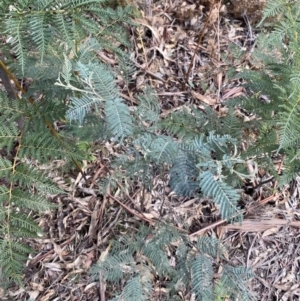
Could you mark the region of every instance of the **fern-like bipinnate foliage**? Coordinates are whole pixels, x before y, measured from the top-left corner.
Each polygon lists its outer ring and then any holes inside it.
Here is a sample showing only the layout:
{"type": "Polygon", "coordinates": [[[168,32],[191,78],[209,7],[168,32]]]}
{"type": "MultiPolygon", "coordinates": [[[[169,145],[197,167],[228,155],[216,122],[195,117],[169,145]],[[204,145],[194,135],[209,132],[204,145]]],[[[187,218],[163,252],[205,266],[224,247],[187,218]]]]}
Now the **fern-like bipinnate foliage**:
{"type": "Polygon", "coordinates": [[[170,186],[176,193],[187,196],[194,195],[197,191],[202,195],[212,198],[216,204],[220,205],[221,217],[230,221],[234,216],[241,221],[242,217],[238,215],[239,208],[237,204],[240,197],[238,192],[231,183],[226,180],[227,176],[234,173],[237,178],[244,179],[248,177],[236,170],[236,165],[244,165],[245,161],[239,157],[236,148],[237,141],[228,135],[220,136],[210,132],[207,136],[203,134],[193,139],[190,143],[186,142],[179,145],[179,152],[170,171],[170,186]]]}
{"type": "Polygon", "coordinates": [[[104,119],[110,136],[118,140],[122,140],[126,137],[133,135],[133,130],[132,117],[129,112],[129,108],[124,103],[118,94],[118,90],[115,83],[112,71],[108,69],[105,65],[96,61],[92,62],[87,60],[94,54],[94,50],[102,46],[95,40],[91,40],[86,44],[81,45],[82,51],[80,51],[78,57],[71,62],[66,56],[62,71],[60,74],[56,85],[72,92],[74,96],[70,96],[71,104],[67,113],[67,117],[71,121],[82,123],[85,117],[90,113],[93,107],[97,111],[99,119],[104,119]]]}
{"type": "MultiPolygon", "coordinates": [[[[267,3],[264,13],[264,17],[261,23],[266,19],[278,16],[276,20],[277,24],[271,32],[266,33],[262,32],[258,38],[257,46],[252,55],[253,70],[245,70],[234,76],[245,79],[245,87],[249,93],[247,97],[239,97],[225,103],[230,108],[226,116],[219,116],[217,112],[209,108],[198,110],[192,107],[176,111],[158,122],[158,127],[191,145],[195,144],[195,137],[203,135],[209,136],[212,131],[220,135],[228,135],[236,140],[232,145],[240,146],[244,142],[244,150],[238,149],[237,161],[241,159],[246,160],[250,158],[280,180],[278,184],[282,185],[293,179],[299,172],[299,165],[300,123],[298,118],[300,111],[300,65],[299,36],[300,32],[299,19],[299,1],[271,0],[267,3]],[[285,169],[283,175],[278,177],[271,157],[278,154],[283,157],[285,169]],[[255,118],[249,118],[245,120],[237,116],[236,108],[245,112],[246,116],[252,114],[255,118]]],[[[178,176],[173,180],[171,171],[171,184],[176,192],[181,191],[185,194],[192,193],[197,190],[197,172],[194,161],[198,162],[201,156],[197,158],[193,155],[181,151],[173,169],[178,176]],[[179,173],[185,169],[186,173],[179,173]],[[176,166],[180,167],[176,172],[176,166]]],[[[209,163],[213,171],[210,178],[221,180],[221,185],[226,184],[235,188],[238,183],[226,168],[221,169],[225,177],[219,177],[218,170],[214,165],[222,162],[214,148],[210,150],[214,155],[203,160],[209,163]]],[[[240,169],[234,160],[230,163],[238,169],[238,178],[245,179],[245,170],[240,169]]],[[[201,186],[201,191],[212,197],[217,201],[216,195],[206,191],[201,186]]],[[[227,155],[235,153],[232,149],[227,155]]],[[[209,173],[202,169],[207,177],[209,173]]],[[[206,183],[200,178],[200,184],[206,183]]],[[[215,187],[214,194],[218,191],[215,187]]],[[[203,166],[198,164],[198,168],[203,166]]]]}
{"type": "Polygon", "coordinates": [[[44,173],[35,167],[35,162],[44,163],[49,164],[50,160],[56,159],[65,160],[72,160],[78,154],[73,147],[62,145],[60,139],[48,133],[47,125],[39,122],[43,117],[42,114],[38,120],[37,115],[36,107],[27,103],[23,100],[9,100],[6,96],[4,92],[0,92],[0,106],[1,110],[0,139],[1,151],[0,164],[1,190],[0,205],[0,217],[1,221],[0,232],[0,265],[2,269],[2,282],[7,284],[12,280],[20,284],[22,283],[22,277],[23,264],[30,250],[26,245],[22,244],[22,239],[29,237],[38,237],[41,233],[41,231],[35,222],[33,218],[27,214],[31,211],[44,211],[53,207],[46,199],[51,195],[63,193],[44,173]],[[22,126],[20,126],[19,119],[23,119],[22,126]]]}
{"type": "Polygon", "coordinates": [[[199,237],[197,241],[193,242],[186,236],[181,234],[172,228],[162,225],[153,231],[149,228],[141,227],[139,231],[133,235],[127,235],[111,243],[107,250],[90,272],[96,279],[100,273],[102,279],[114,283],[124,281],[122,292],[116,292],[114,297],[109,300],[133,300],[138,301],[151,300],[154,293],[154,284],[159,279],[164,280],[167,288],[161,294],[162,300],[177,300],[178,292],[185,295],[191,292],[195,295],[195,300],[208,301],[221,300],[226,297],[235,300],[253,300],[247,289],[246,284],[253,275],[250,270],[243,267],[235,267],[228,264],[226,259],[228,255],[226,247],[217,239],[210,237],[199,237]],[[217,259],[222,261],[223,268],[219,279],[214,282],[214,275],[217,259]]]}
{"type": "Polygon", "coordinates": [[[285,161],[284,165],[287,167],[284,171],[283,176],[279,178],[280,185],[285,184],[296,176],[299,171],[299,167],[300,123],[299,119],[300,107],[300,47],[299,35],[300,31],[299,20],[300,14],[299,9],[300,1],[271,0],[267,2],[264,12],[264,17],[261,23],[266,19],[277,16],[277,23],[271,33],[262,34],[258,40],[258,45],[252,56],[252,63],[256,70],[248,70],[241,72],[239,76],[246,80],[245,87],[252,92],[252,96],[237,99],[235,103],[242,107],[247,111],[255,114],[257,122],[254,126],[256,130],[257,139],[244,155],[248,156],[253,156],[264,157],[268,160],[271,155],[281,154],[285,161]]]}
{"type": "MultiPolygon", "coordinates": [[[[111,49],[116,49],[116,43],[129,46],[127,37],[123,30],[121,23],[129,20],[128,10],[119,7],[115,10],[100,5],[106,2],[105,0],[65,0],[61,1],[45,0],[34,0],[28,1],[20,0],[13,3],[9,1],[1,1],[2,26],[9,37],[9,41],[18,58],[23,73],[25,73],[25,68],[33,54],[30,50],[35,50],[34,56],[38,55],[42,64],[46,57],[54,55],[58,50],[76,55],[77,51],[78,43],[91,35],[95,36],[102,46],[111,49]],[[4,16],[7,12],[10,16],[4,16]]],[[[116,52],[120,55],[120,50],[116,52]]]]}
{"type": "MultiPolygon", "coordinates": [[[[104,186],[125,178],[127,182],[140,180],[149,188],[154,175],[168,171],[170,176],[170,187],[179,195],[200,197],[205,196],[212,198],[219,205],[222,218],[233,221],[241,218],[237,204],[239,197],[237,182],[246,178],[245,165],[238,148],[240,138],[245,136],[242,121],[237,118],[232,107],[226,117],[219,117],[210,107],[201,112],[195,108],[187,108],[161,120],[158,100],[152,89],[148,88],[138,98],[140,104],[131,107],[122,99],[114,79],[122,71],[124,81],[128,86],[133,69],[128,54],[118,46],[129,46],[123,23],[129,24],[133,9],[129,7],[112,9],[102,0],[18,0],[13,2],[0,0],[0,27],[5,34],[7,42],[2,48],[10,68],[20,78],[30,78],[31,82],[27,92],[23,91],[22,100],[9,100],[1,93],[0,145],[4,150],[0,162],[2,182],[0,187],[1,195],[0,263],[4,276],[21,283],[22,262],[29,251],[21,242],[21,238],[37,235],[40,231],[33,221],[25,215],[29,210],[49,208],[45,199],[46,194],[61,193],[34,165],[36,159],[38,164],[49,163],[54,158],[75,163],[80,170],[80,161],[83,157],[77,145],[72,143],[75,134],[83,134],[84,127],[90,129],[94,138],[113,142],[124,153],[110,163],[117,173],[101,181],[104,186]],[[105,52],[113,53],[118,64],[116,68],[110,68],[98,58],[105,58],[105,52]],[[68,123],[65,135],[54,130],[53,123],[57,120],[68,123]],[[17,65],[10,57],[11,48],[18,59],[17,65]]],[[[148,300],[152,292],[154,275],[177,280],[170,283],[170,291],[187,283],[200,300],[213,300],[215,295],[213,283],[213,254],[205,246],[211,244],[224,255],[221,247],[208,238],[206,242],[199,238],[197,251],[189,247],[189,241],[173,231],[163,230],[154,233],[154,238],[147,241],[145,229],[133,241],[131,237],[125,237],[113,244],[111,255],[98,263],[108,280],[115,281],[128,277],[124,291],[116,299],[135,300],[148,300]],[[179,261],[175,268],[170,265],[166,250],[177,239],[183,242],[176,250],[179,261]]],[[[244,294],[238,285],[228,284],[233,277],[224,278],[224,283],[239,295],[244,294]]],[[[234,270],[238,276],[241,270],[234,270]]]]}
{"type": "MultiPolygon", "coordinates": [[[[97,114],[101,125],[105,124],[108,136],[118,142],[126,144],[127,153],[116,161],[116,168],[126,170],[125,177],[133,179],[142,175],[141,180],[145,185],[151,178],[155,170],[170,170],[170,186],[178,195],[191,196],[197,193],[212,198],[220,206],[222,218],[228,220],[241,219],[238,206],[239,193],[227,178],[234,174],[236,178],[245,179],[245,175],[236,170],[238,165],[245,165],[245,161],[240,158],[237,148],[238,141],[229,135],[217,135],[212,131],[202,134],[195,132],[196,126],[193,132],[189,132],[190,127],[183,127],[180,131],[184,139],[183,143],[174,137],[178,132],[177,127],[175,129],[171,120],[159,124],[158,101],[150,87],[146,89],[144,95],[140,96],[140,103],[131,113],[129,107],[122,100],[118,94],[118,90],[108,69],[102,64],[96,61],[91,61],[94,49],[99,47],[95,40],[90,40],[88,45],[81,46],[85,51],[80,51],[78,57],[71,60],[65,56],[65,61],[56,85],[70,91],[71,104],[67,112],[67,116],[70,121],[82,123],[86,117],[92,114],[97,114]],[[169,126],[174,136],[161,134],[158,130],[169,126]]],[[[184,117],[188,120],[189,114],[199,121],[199,127],[207,122],[207,117],[194,110],[190,113],[184,110],[184,117]]],[[[227,117],[224,122],[228,120],[233,130],[238,122],[235,117],[227,117]]],[[[213,113],[208,109],[211,119],[213,119],[213,113]]]]}
{"type": "Polygon", "coordinates": [[[23,238],[40,236],[41,232],[29,211],[42,211],[53,207],[47,200],[48,196],[64,192],[52,183],[37,167],[41,164],[51,164],[51,160],[56,159],[75,164],[80,169],[80,162],[84,157],[72,137],[57,132],[53,125],[55,121],[76,120],[79,124],[87,121],[85,117],[93,109],[100,117],[97,125],[103,118],[107,131],[106,136],[121,140],[133,133],[128,109],[119,97],[114,82],[114,75],[122,69],[128,81],[132,70],[126,52],[120,49],[119,45],[130,46],[123,25],[128,22],[132,11],[130,7],[112,9],[102,0],[65,0],[61,1],[45,0],[18,0],[13,2],[4,0],[0,2],[0,28],[6,39],[0,50],[6,57],[6,63],[17,79],[25,77],[31,81],[27,93],[23,90],[21,99],[8,99],[2,91],[0,95],[0,139],[1,153],[0,162],[1,178],[0,217],[1,221],[0,232],[0,283],[14,281],[21,285],[24,263],[30,250],[22,241],[23,238]],[[96,58],[97,54],[104,50],[116,53],[116,58],[120,60],[119,70],[110,70],[96,58]],[[53,84],[62,81],[69,87],[73,84],[73,77],[78,78],[75,92],[63,86],[53,84]],[[17,62],[11,59],[11,50],[17,58],[17,62]],[[98,64],[93,64],[93,59],[98,64]]]}
{"type": "MultiPolygon", "coordinates": [[[[24,77],[33,79],[28,92],[30,96],[38,91],[43,92],[44,97],[59,98],[61,102],[68,97],[68,91],[58,87],[54,88],[53,85],[56,81],[65,57],[76,58],[83,55],[82,51],[91,53],[91,47],[95,46],[93,54],[94,58],[103,50],[114,52],[120,63],[120,68],[124,74],[124,78],[128,80],[133,71],[128,55],[119,46],[130,46],[123,23],[129,22],[132,11],[131,7],[113,9],[109,8],[109,1],[101,0],[65,0],[61,1],[45,0],[33,0],[27,1],[19,0],[12,3],[8,1],[0,1],[0,15],[1,19],[0,26],[1,30],[6,36],[7,43],[2,46],[1,50],[9,59],[11,49],[17,57],[19,64],[12,64],[15,71],[15,75],[21,78],[24,77]],[[98,44],[89,45],[89,38],[95,39],[98,44]],[[86,48],[82,49],[83,44],[86,48]]],[[[104,70],[101,78],[97,72],[92,79],[96,79],[98,83],[105,77],[104,85],[111,79],[104,70]]],[[[85,61],[80,63],[90,67],[87,56],[85,61]]],[[[82,119],[84,110],[82,105],[80,118],[82,119]]],[[[83,80],[92,80],[84,78],[84,74],[80,74],[83,80]]],[[[77,101],[74,95],[74,102],[77,101]]],[[[82,98],[77,96],[77,100],[82,98]]],[[[118,72],[121,70],[112,70],[118,72]]]]}
{"type": "MultiPolygon", "coordinates": [[[[238,75],[246,80],[245,87],[251,96],[238,98],[228,103],[230,107],[227,116],[219,116],[207,107],[203,112],[190,107],[173,113],[161,120],[149,120],[151,132],[146,135],[141,134],[134,142],[134,148],[141,155],[139,161],[146,164],[162,165],[162,157],[165,164],[170,166],[170,186],[176,193],[188,196],[193,194],[210,196],[220,205],[222,216],[228,219],[237,212],[238,191],[233,188],[234,177],[245,179],[245,171],[236,167],[243,166],[247,158],[252,157],[260,163],[267,162],[268,166],[272,162],[271,156],[280,153],[285,159],[285,171],[279,182],[284,184],[291,180],[299,171],[299,134],[300,130],[299,115],[300,84],[299,19],[299,1],[269,0],[265,12],[265,19],[281,13],[280,19],[272,32],[266,35],[262,34],[258,41],[258,47],[254,53],[252,62],[255,70],[246,70],[238,75]],[[253,113],[255,118],[246,122],[237,117],[235,113],[236,105],[247,113],[253,113]],[[237,147],[242,142],[247,142],[245,152],[240,155],[237,147]],[[166,131],[170,136],[156,135],[156,129],[166,131]],[[156,127],[152,126],[157,121],[156,127]],[[230,135],[226,132],[228,128],[230,135]]],[[[155,262],[160,264],[157,273],[159,277],[163,276],[167,279],[176,279],[175,284],[169,285],[173,288],[191,287],[198,300],[213,300],[225,298],[251,300],[245,293],[246,288],[242,279],[248,279],[251,274],[244,268],[233,268],[227,265],[223,265],[223,273],[214,288],[212,284],[213,267],[210,260],[216,256],[209,251],[218,249],[215,245],[203,251],[199,245],[206,239],[211,243],[209,238],[199,239],[195,252],[182,236],[177,238],[177,248],[175,252],[177,260],[175,267],[159,270],[163,265],[162,261],[166,260],[164,255],[157,255],[162,259],[152,258],[152,252],[147,250],[147,242],[151,247],[151,240],[144,242],[145,246],[133,251],[128,248],[112,248],[112,253],[99,261],[99,266],[94,270],[105,275],[116,274],[116,278],[107,280],[116,281],[125,276],[128,285],[135,284],[139,289],[140,295],[135,297],[140,301],[149,298],[149,285],[151,278],[146,281],[145,292],[142,288],[142,281],[138,286],[139,272],[134,272],[134,266],[146,263],[142,270],[148,270],[144,275],[149,275],[149,267],[155,269],[155,262]],[[119,254],[143,254],[142,262],[131,256],[125,263],[119,254]],[[113,272],[116,265],[110,265],[115,259],[118,264],[118,271],[113,272]],[[123,275],[117,275],[120,269],[123,275]],[[123,271],[128,271],[127,278],[123,271]],[[181,238],[183,242],[178,245],[181,238]]],[[[136,164],[137,156],[132,152],[132,166],[138,167],[134,171],[138,174],[142,169],[143,164],[136,164]]],[[[130,296],[120,294],[115,300],[125,299],[130,296]]],[[[174,294],[171,299],[175,299],[174,294]]]]}

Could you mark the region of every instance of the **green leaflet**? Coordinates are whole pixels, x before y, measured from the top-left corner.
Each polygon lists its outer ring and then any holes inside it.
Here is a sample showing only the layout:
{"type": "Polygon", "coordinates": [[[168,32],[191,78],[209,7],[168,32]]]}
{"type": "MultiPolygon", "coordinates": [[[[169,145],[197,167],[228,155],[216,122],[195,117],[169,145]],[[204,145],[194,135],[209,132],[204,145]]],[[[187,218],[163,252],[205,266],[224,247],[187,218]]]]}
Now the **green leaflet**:
{"type": "MultiPolygon", "coordinates": [[[[58,157],[67,161],[73,159],[75,154],[74,149],[68,148],[63,149],[58,139],[49,133],[45,124],[40,122],[45,116],[43,110],[40,114],[40,118],[37,120],[38,111],[37,107],[28,105],[24,101],[14,100],[8,100],[5,94],[1,90],[0,95],[0,104],[2,121],[0,125],[0,142],[2,150],[7,152],[8,155],[0,158],[0,176],[2,180],[0,187],[0,218],[1,222],[0,231],[0,262],[4,279],[6,285],[13,281],[19,284],[22,282],[22,277],[23,264],[31,250],[27,246],[22,244],[20,239],[40,235],[42,232],[34,220],[25,213],[29,210],[42,211],[55,208],[47,201],[47,197],[51,194],[65,193],[55,185],[48,176],[37,168],[30,164],[30,160],[38,159],[41,164],[48,163],[53,159],[58,157]],[[22,115],[24,119],[22,131],[19,129],[16,122],[22,115]]],[[[40,105],[40,110],[44,107],[40,105]]]]}
{"type": "Polygon", "coordinates": [[[90,272],[93,277],[98,278],[99,272],[105,280],[117,284],[122,278],[124,285],[121,292],[115,292],[115,297],[109,300],[135,300],[140,301],[152,299],[155,293],[154,288],[157,280],[163,280],[166,285],[164,292],[161,296],[162,300],[177,300],[178,293],[185,295],[191,291],[195,294],[196,300],[209,301],[215,301],[219,297],[230,297],[245,300],[254,300],[248,291],[246,284],[253,276],[251,271],[243,267],[234,267],[226,263],[220,277],[214,280],[214,270],[213,266],[220,257],[224,260],[227,255],[227,251],[224,245],[214,237],[199,237],[197,242],[190,240],[188,236],[181,234],[174,228],[161,225],[154,230],[148,227],[141,227],[137,232],[128,234],[112,242],[110,252],[93,266],[90,272]],[[172,266],[168,257],[171,251],[172,257],[172,266]]]}

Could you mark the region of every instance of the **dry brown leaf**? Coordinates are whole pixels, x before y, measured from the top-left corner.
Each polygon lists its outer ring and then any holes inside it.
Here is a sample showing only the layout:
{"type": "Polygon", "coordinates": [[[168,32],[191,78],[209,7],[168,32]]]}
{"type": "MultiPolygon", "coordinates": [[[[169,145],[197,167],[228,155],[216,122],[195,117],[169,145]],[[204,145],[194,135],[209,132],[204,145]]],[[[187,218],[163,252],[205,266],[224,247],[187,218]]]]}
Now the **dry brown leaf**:
{"type": "Polygon", "coordinates": [[[230,98],[234,98],[239,96],[244,95],[244,94],[243,90],[244,91],[243,87],[236,87],[229,89],[225,90],[223,95],[222,100],[225,100],[230,98]]]}
{"type": "Polygon", "coordinates": [[[145,83],[145,76],[143,75],[139,75],[138,77],[137,75],[136,82],[136,89],[139,90],[140,90],[144,87],[145,83]]]}
{"type": "Polygon", "coordinates": [[[81,268],[83,260],[82,256],[80,254],[75,260],[75,261],[69,263],[65,263],[64,267],[67,269],[81,268]]]}
{"type": "Polygon", "coordinates": [[[107,248],[106,247],[105,251],[102,252],[98,261],[99,262],[103,262],[106,258],[108,255],[111,248],[111,244],[109,244],[107,248]]]}
{"type": "Polygon", "coordinates": [[[275,286],[276,288],[281,290],[286,291],[290,290],[293,284],[290,282],[286,282],[288,283],[280,284],[274,284],[274,288],[275,286]]]}
{"type": "Polygon", "coordinates": [[[159,214],[154,211],[150,212],[152,213],[143,213],[143,216],[149,219],[153,219],[159,217],[159,214]]]}
{"type": "Polygon", "coordinates": [[[84,289],[84,292],[88,291],[90,288],[91,290],[91,288],[96,286],[97,287],[98,286],[98,282],[91,282],[93,283],[89,283],[84,289]]]}
{"type": "Polygon", "coordinates": [[[63,263],[64,261],[63,256],[66,255],[66,251],[65,253],[62,248],[54,242],[52,240],[52,243],[54,250],[55,253],[59,258],[63,263]]]}
{"type": "Polygon", "coordinates": [[[220,89],[221,89],[222,86],[223,72],[218,72],[214,79],[215,83],[219,90],[220,89]]]}
{"type": "Polygon", "coordinates": [[[263,232],[262,237],[263,238],[276,233],[278,232],[280,228],[279,226],[274,226],[276,227],[271,227],[271,228],[263,232]]]}
{"type": "Polygon", "coordinates": [[[180,204],[179,208],[184,208],[189,207],[194,204],[194,203],[198,201],[198,200],[197,198],[193,198],[193,199],[187,201],[181,204],[180,204]]]}
{"type": "Polygon", "coordinates": [[[71,200],[79,204],[82,209],[84,208],[87,209],[89,208],[89,204],[93,198],[96,198],[93,196],[89,196],[82,198],[72,197],[72,199],[71,200]]]}
{"type": "Polygon", "coordinates": [[[210,24],[213,24],[218,20],[219,16],[219,12],[220,6],[219,8],[219,3],[218,3],[216,4],[215,4],[213,8],[211,10],[209,17],[210,18],[209,21],[210,24]]]}
{"type": "Polygon", "coordinates": [[[207,104],[208,105],[212,106],[216,104],[217,102],[217,100],[210,97],[211,96],[205,95],[201,95],[201,94],[194,91],[191,91],[192,96],[199,100],[207,104]]]}
{"type": "Polygon", "coordinates": [[[98,218],[99,216],[100,202],[101,201],[97,200],[91,216],[91,219],[88,232],[89,242],[93,242],[92,241],[96,235],[96,232],[98,228],[98,222],[99,222],[98,218]]]}
{"type": "Polygon", "coordinates": [[[92,264],[95,257],[95,251],[94,250],[90,251],[90,252],[86,254],[86,257],[84,261],[83,262],[84,267],[87,271],[89,269],[92,264]]]}
{"type": "Polygon", "coordinates": [[[56,294],[55,290],[53,289],[49,289],[51,290],[48,290],[47,294],[41,297],[39,301],[47,301],[51,300],[51,297],[56,294]]]}
{"type": "Polygon", "coordinates": [[[0,298],[4,297],[4,289],[0,287],[0,298]]]}
{"type": "Polygon", "coordinates": [[[28,292],[29,296],[29,299],[33,301],[36,300],[37,300],[37,299],[40,294],[40,292],[38,291],[30,291],[28,292]]]}
{"type": "Polygon", "coordinates": [[[44,266],[50,270],[60,272],[63,270],[62,264],[60,263],[55,262],[51,262],[49,263],[45,263],[44,266]]]}

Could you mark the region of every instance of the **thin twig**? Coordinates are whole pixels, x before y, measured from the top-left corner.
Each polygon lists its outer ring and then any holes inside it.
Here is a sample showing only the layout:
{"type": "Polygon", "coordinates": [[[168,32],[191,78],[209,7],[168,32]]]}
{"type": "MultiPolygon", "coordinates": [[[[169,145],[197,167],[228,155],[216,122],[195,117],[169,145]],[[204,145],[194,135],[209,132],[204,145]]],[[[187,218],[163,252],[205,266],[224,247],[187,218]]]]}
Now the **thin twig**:
{"type": "Polygon", "coordinates": [[[108,196],[118,203],[126,210],[132,214],[143,220],[152,225],[155,223],[151,220],[145,217],[139,213],[134,210],[130,208],[124,204],[119,200],[110,194],[108,194],[108,196]]]}

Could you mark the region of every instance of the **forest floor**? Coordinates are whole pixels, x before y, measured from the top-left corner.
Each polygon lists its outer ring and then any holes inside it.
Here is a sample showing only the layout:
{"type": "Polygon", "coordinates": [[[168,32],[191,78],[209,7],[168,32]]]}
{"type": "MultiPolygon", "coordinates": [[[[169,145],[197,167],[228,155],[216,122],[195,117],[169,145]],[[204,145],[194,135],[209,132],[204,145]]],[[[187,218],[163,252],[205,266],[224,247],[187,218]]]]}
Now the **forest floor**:
{"type": "MultiPolygon", "coordinates": [[[[247,210],[242,225],[226,224],[220,217],[219,211],[210,200],[184,199],[176,196],[170,192],[167,181],[159,176],[153,179],[153,190],[145,192],[140,184],[130,190],[123,189],[121,183],[118,192],[99,197],[95,183],[110,170],[108,157],[116,151],[108,142],[104,145],[97,143],[93,146],[95,160],[86,164],[85,171],[91,181],[86,184],[79,174],[74,175],[71,184],[67,184],[62,177],[55,180],[66,190],[66,195],[56,196],[53,201],[58,205],[58,211],[48,212],[37,220],[45,233],[45,238],[29,242],[36,251],[28,261],[24,276],[25,288],[11,288],[6,296],[13,300],[65,300],[79,301],[107,300],[111,297],[104,283],[92,280],[87,271],[99,258],[108,245],[109,240],[121,234],[119,229],[138,227],[143,221],[119,204],[121,199],[128,209],[135,207],[142,209],[140,204],[143,200],[144,216],[154,221],[158,219],[170,221],[178,227],[189,224],[190,234],[199,235],[208,234],[216,237],[223,241],[229,249],[229,259],[231,263],[251,267],[256,275],[250,284],[250,289],[260,301],[283,300],[300,300],[300,243],[300,206],[299,202],[300,188],[300,177],[278,192],[273,181],[253,190],[242,193],[241,205],[247,210]]],[[[134,84],[128,89],[123,89],[122,94],[128,103],[136,103],[135,95],[149,85],[158,93],[162,117],[189,105],[193,105],[201,110],[204,104],[212,107],[221,114],[226,112],[226,100],[246,93],[239,80],[228,76],[230,70],[238,71],[244,68],[251,68],[250,56],[260,29],[256,27],[262,8],[254,5],[255,1],[249,1],[254,7],[249,7],[244,15],[245,4],[237,2],[235,6],[230,8],[217,1],[213,5],[203,2],[191,1],[164,0],[139,6],[141,17],[134,21],[140,26],[130,28],[129,32],[133,46],[132,60],[135,62],[137,70],[134,76],[134,84]],[[243,54],[236,58],[236,51],[243,54]]],[[[105,63],[114,64],[114,59],[103,52],[100,57],[105,63]]],[[[256,183],[263,181],[267,176],[261,171],[257,176],[256,183]]],[[[190,300],[191,296],[183,296],[183,300],[190,300]]],[[[152,300],[163,300],[158,297],[152,300]]]]}

